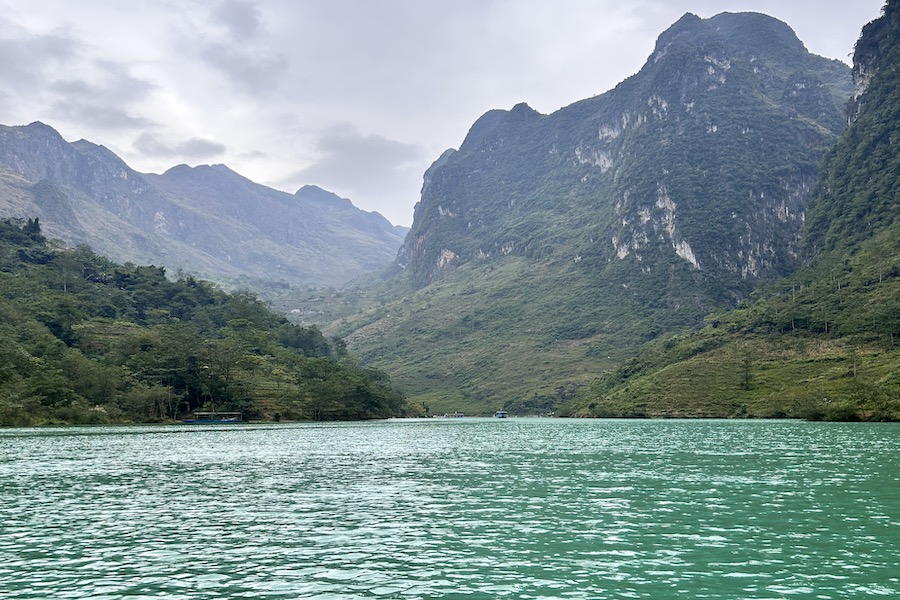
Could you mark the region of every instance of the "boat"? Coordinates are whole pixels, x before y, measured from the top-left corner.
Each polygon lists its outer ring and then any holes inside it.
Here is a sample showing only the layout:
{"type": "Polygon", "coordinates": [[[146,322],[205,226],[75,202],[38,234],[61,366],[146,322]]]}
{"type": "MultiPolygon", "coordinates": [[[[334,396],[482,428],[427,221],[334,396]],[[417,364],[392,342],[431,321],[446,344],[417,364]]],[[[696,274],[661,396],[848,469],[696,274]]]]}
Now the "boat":
{"type": "Polygon", "coordinates": [[[499,410],[494,414],[495,418],[506,418],[509,416],[508,415],[507,411],[503,410],[499,410]]]}
{"type": "Polygon", "coordinates": [[[183,419],[181,423],[188,424],[230,424],[239,423],[243,420],[241,412],[219,412],[193,412],[194,418],[190,419],[183,419]]]}

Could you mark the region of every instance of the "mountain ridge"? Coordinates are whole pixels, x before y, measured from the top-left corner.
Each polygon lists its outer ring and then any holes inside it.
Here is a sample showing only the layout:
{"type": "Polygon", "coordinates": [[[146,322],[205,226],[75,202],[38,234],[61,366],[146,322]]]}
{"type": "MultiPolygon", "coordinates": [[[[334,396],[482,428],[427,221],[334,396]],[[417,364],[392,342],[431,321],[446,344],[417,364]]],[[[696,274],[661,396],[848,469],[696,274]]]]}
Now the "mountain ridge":
{"type": "Polygon", "coordinates": [[[807,199],[817,180],[819,162],[847,124],[844,105],[854,89],[848,65],[809,54],[788,25],[764,15],[724,13],[706,20],[688,14],[663,33],[643,68],[611,90],[543,116],[523,102],[508,110],[491,109],[474,122],[458,150],[446,152],[429,168],[411,228],[395,264],[398,271],[392,285],[382,295],[401,299],[329,327],[371,364],[391,371],[413,397],[420,395],[441,410],[489,411],[499,403],[551,407],[591,378],[590,372],[610,368],[644,342],[674,330],[702,326],[704,316],[717,308],[737,306],[760,284],[790,273],[800,262],[800,235],[807,199]],[[748,46],[745,42],[759,32],[764,41],[748,46]],[[486,369],[498,375],[492,382],[480,372],[486,369]]]}
{"type": "Polygon", "coordinates": [[[84,140],[69,143],[49,125],[38,122],[25,126],[0,127],[0,169],[7,175],[0,178],[0,214],[24,218],[40,216],[45,232],[70,244],[89,244],[101,253],[119,262],[154,263],[229,285],[252,285],[261,281],[279,281],[294,285],[342,285],[355,277],[380,269],[393,259],[406,230],[392,225],[382,215],[359,210],[347,198],[322,202],[324,190],[305,186],[292,195],[257,184],[222,165],[176,166],[161,174],[142,174],[133,169],[106,147],[84,140]]]}
{"type": "MultiPolygon", "coordinates": [[[[594,167],[601,173],[584,172],[584,184],[609,172],[615,175],[624,166],[619,139],[624,130],[653,125],[652,120],[664,118],[670,106],[690,109],[704,90],[697,92],[698,88],[708,84],[712,90],[732,76],[730,60],[723,56],[715,56],[727,44],[721,39],[706,40],[714,34],[716,19],[735,16],[726,13],[705,21],[687,16],[662,35],[655,51],[641,71],[605,94],[577,102],[550,115],[541,115],[523,103],[508,111],[490,111],[476,121],[460,148],[441,168],[446,171],[455,162],[460,163],[467,154],[493,154],[498,156],[494,161],[523,162],[521,157],[501,157],[504,145],[517,143],[503,136],[516,135],[520,141],[531,135],[527,142],[538,149],[531,155],[532,169],[542,169],[541,176],[519,170],[521,177],[552,177],[552,171],[572,166],[538,156],[537,151],[551,156],[558,151],[554,141],[571,152],[574,144],[574,158],[583,165],[594,167]],[[607,123],[596,122],[596,139],[573,139],[565,124],[554,127],[541,125],[560,121],[563,114],[573,115],[572,120],[597,121],[607,116],[607,123]],[[618,105],[628,102],[628,95],[640,97],[648,106],[637,113],[620,110],[618,105]],[[656,78],[661,62],[670,62],[664,70],[670,80],[663,81],[656,78]],[[698,57],[690,55],[703,54],[699,72],[679,72],[689,67],[697,71],[698,57]],[[702,30],[689,40],[681,30],[702,30]],[[696,37],[701,34],[703,45],[695,47],[696,37]]],[[[451,246],[456,237],[466,237],[469,230],[478,230],[483,220],[466,218],[464,225],[451,228],[441,241],[429,247],[424,241],[442,226],[433,224],[434,217],[424,213],[429,198],[423,196],[413,227],[414,237],[408,239],[399,264],[411,266],[419,283],[430,281],[444,267],[480,256],[490,255],[509,245],[506,240],[493,240],[492,248],[479,248],[461,252],[451,246]],[[448,250],[455,258],[447,262],[444,250],[448,250]]],[[[839,109],[840,100],[833,99],[830,106],[820,106],[829,93],[824,83],[790,78],[792,73],[780,76],[784,95],[791,94],[786,100],[788,107],[780,110],[785,113],[790,110],[809,122],[813,113],[829,108],[828,123],[813,123],[805,130],[798,129],[792,134],[811,138],[803,144],[824,146],[836,136],[845,121],[839,109]],[[800,99],[812,106],[803,105],[800,99]]],[[[436,205],[427,208],[445,217],[463,214],[460,208],[452,203],[457,200],[461,192],[452,190],[445,192],[446,199],[437,198],[436,187],[441,182],[441,173],[434,172],[429,189],[436,205]]],[[[836,62],[807,54],[808,60],[842,70],[845,78],[845,91],[849,92],[849,71],[846,66],[839,67],[836,62]]],[[[812,177],[806,175],[803,181],[784,182],[805,196],[812,184],[812,177]]],[[[481,166],[463,167],[472,179],[489,169],[493,157],[488,157],[481,166]]],[[[527,194],[509,184],[504,192],[513,201],[518,201],[527,194]]],[[[512,175],[492,171],[491,176],[502,180],[511,179],[512,175]]],[[[506,225],[500,218],[482,228],[498,228],[506,225]]],[[[759,84],[760,95],[768,97],[777,94],[759,84]]],[[[623,236],[642,237],[642,231],[622,231],[623,236]]],[[[780,114],[786,127],[790,126],[791,114],[780,114]]],[[[718,131],[718,123],[708,122],[708,133],[718,131]]],[[[467,206],[474,217],[481,217],[477,206],[467,206]]],[[[673,240],[673,249],[684,248],[684,240],[673,240]]],[[[570,185],[569,195],[582,193],[570,185]]],[[[794,37],[795,45],[803,50],[802,43],[794,37]]],[[[751,67],[757,72],[766,66],[760,61],[760,67],[751,67]]],[[[618,194],[620,198],[630,190],[621,190],[618,194]]],[[[764,22],[776,22],[768,16],[764,22]]],[[[686,121],[688,115],[676,115],[686,121]]],[[[757,62],[753,56],[747,62],[757,62]]],[[[677,130],[673,135],[685,134],[677,130]]]]}
{"type": "Polygon", "coordinates": [[[889,0],[880,17],[865,26],[854,50],[854,94],[849,106],[849,126],[824,158],[818,183],[811,194],[804,234],[805,261],[801,268],[757,293],[755,298],[732,311],[710,315],[704,328],[686,335],[672,335],[644,346],[637,355],[603,374],[564,409],[571,415],[608,417],[645,416],[785,417],[835,420],[900,421],[900,207],[900,154],[892,145],[900,131],[900,77],[894,67],[900,58],[900,4],[889,0]]]}

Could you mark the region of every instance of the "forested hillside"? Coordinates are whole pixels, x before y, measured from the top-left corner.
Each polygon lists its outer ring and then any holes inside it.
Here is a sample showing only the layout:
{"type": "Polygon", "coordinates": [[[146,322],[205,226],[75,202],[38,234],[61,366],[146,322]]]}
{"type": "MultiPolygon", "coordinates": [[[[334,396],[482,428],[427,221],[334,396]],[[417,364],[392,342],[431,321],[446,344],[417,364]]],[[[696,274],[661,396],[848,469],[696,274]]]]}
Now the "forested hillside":
{"type": "Polygon", "coordinates": [[[699,327],[707,313],[748,299],[755,286],[791,273],[799,265],[801,230],[821,160],[846,126],[845,104],[854,90],[849,66],[811,54],[786,23],[757,13],[722,13],[706,20],[688,13],[660,35],[643,69],[611,90],[544,116],[523,103],[508,110],[491,110],[474,123],[458,151],[445,152],[426,173],[421,200],[397,262],[397,273],[368,312],[328,326],[369,363],[389,371],[408,392],[440,411],[489,412],[501,406],[520,414],[546,413],[601,373],[637,352],[643,343],[675,331],[699,327]]]}
{"type": "Polygon", "coordinates": [[[819,183],[811,198],[803,245],[809,265],[757,294],[757,299],[731,312],[709,316],[706,329],[691,335],[670,337],[645,346],[639,356],[610,372],[568,408],[572,414],[610,416],[785,416],[824,419],[900,420],[900,168],[900,72],[900,9],[896,0],[889,1],[882,16],[865,27],[854,52],[855,93],[850,116],[851,125],[825,159],[819,183]]]}
{"type": "Polygon", "coordinates": [[[116,264],[83,247],[62,250],[43,238],[38,220],[0,220],[0,425],[140,422],[174,420],[199,409],[240,410],[245,419],[364,419],[399,415],[405,404],[383,372],[358,367],[341,342],[331,343],[315,328],[301,328],[274,314],[250,292],[228,294],[209,283],[188,276],[172,282],[161,267],[116,264]]]}

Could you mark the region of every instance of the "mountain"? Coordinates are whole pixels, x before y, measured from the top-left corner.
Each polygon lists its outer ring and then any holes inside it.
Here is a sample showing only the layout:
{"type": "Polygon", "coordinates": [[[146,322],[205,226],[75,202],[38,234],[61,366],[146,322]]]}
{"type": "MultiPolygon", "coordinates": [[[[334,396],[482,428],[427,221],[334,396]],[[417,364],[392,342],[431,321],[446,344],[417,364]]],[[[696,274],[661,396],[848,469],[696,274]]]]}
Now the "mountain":
{"type": "Polygon", "coordinates": [[[503,405],[518,412],[548,411],[603,370],[633,354],[641,343],[670,331],[701,325],[704,315],[717,308],[736,306],[759,284],[790,273],[801,263],[801,230],[820,161],[846,125],[845,105],[854,90],[848,66],[810,54],[788,25],[765,15],[724,13],[705,20],[688,13],[660,36],[653,53],[639,72],[605,94],[578,102],[546,116],[523,104],[486,113],[471,128],[459,150],[445,152],[428,171],[411,228],[396,263],[397,274],[382,296],[399,299],[334,326],[365,359],[387,371],[433,407],[480,412],[503,405]]]}
{"type": "Polygon", "coordinates": [[[817,162],[845,125],[843,106],[851,92],[850,72],[844,64],[810,55],[787,25],[762,14],[722,14],[705,21],[688,13],[659,38],[655,50],[642,71],[610,92],[544,116],[521,103],[509,111],[491,111],[475,123],[459,151],[441,158],[430,173],[402,259],[419,285],[427,284],[448,268],[505,254],[538,257],[566,254],[599,263],[640,263],[644,271],[674,261],[704,283],[712,281],[710,293],[739,295],[750,287],[745,282],[789,272],[796,252],[805,199],[815,180],[817,162]],[[555,235],[550,227],[559,221],[565,237],[555,235]]]}
{"type": "Polygon", "coordinates": [[[897,48],[900,11],[895,1],[886,3],[883,16],[866,25],[855,47],[853,71],[855,88],[850,108],[850,127],[827,157],[823,167],[824,174],[810,207],[805,244],[808,255],[852,254],[860,243],[870,239],[879,232],[894,229],[897,225],[900,190],[900,155],[895,144],[900,137],[900,96],[896,93],[900,78],[894,76],[895,65],[900,64],[900,52],[897,48]]]}
{"type": "Polygon", "coordinates": [[[178,166],[161,175],[137,173],[107,148],[86,141],[66,142],[54,129],[40,122],[20,127],[0,127],[0,216],[39,217],[46,235],[73,244],[86,244],[115,261],[142,264],[152,263],[229,284],[274,281],[303,285],[340,285],[357,276],[381,269],[393,260],[405,233],[378,214],[356,209],[349,201],[314,186],[305,186],[292,195],[256,184],[221,165],[196,167],[178,166]]]}
{"type": "Polygon", "coordinates": [[[850,107],[850,125],[824,159],[819,181],[810,199],[802,245],[806,264],[799,270],[761,291],[758,299],[729,312],[711,316],[706,327],[690,335],[674,336],[643,347],[638,355],[607,374],[568,408],[573,414],[615,416],[781,416],[839,420],[900,420],[900,154],[895,143],[900,136],[900,27],[900,1],[889,0],[881,17],[865,26],[855,48],[853,70],[855,90],[850,107]]]}

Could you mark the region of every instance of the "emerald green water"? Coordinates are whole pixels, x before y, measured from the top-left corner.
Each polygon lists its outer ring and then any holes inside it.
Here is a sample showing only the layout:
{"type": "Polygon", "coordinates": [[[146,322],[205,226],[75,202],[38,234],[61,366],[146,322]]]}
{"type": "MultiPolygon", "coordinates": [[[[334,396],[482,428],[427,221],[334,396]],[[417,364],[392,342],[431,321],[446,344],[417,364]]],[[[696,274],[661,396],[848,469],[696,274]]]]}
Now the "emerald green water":
{"type": "Polygon", "coordinates": [[[229,598],[399,598],[690,598],[743,599],[900,597],[900,426],[886,425],[740,421],[584,421],[549,419],[459,419],[311,425],[197,427],[193,426],[0,430],[0,599],[229,598]]]}

